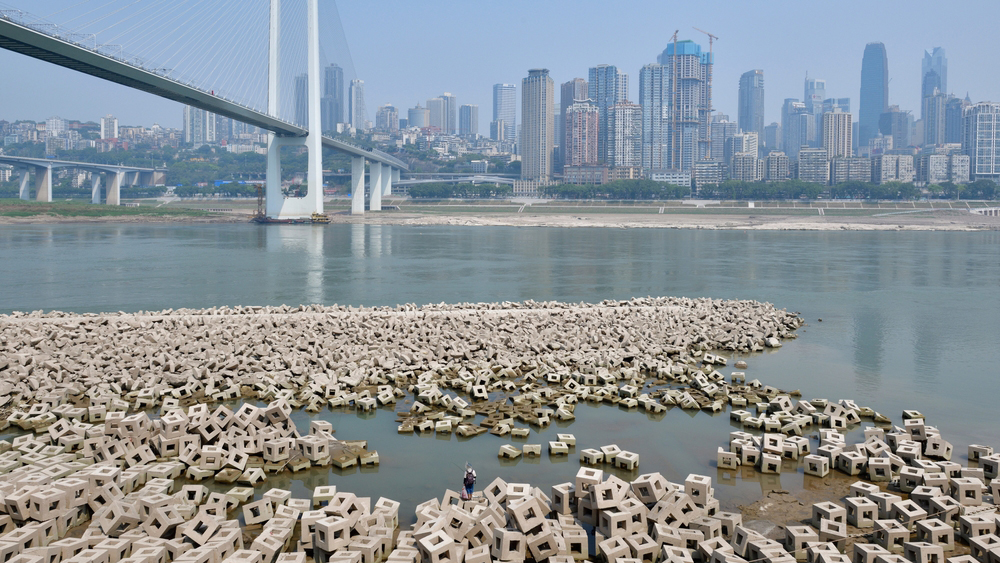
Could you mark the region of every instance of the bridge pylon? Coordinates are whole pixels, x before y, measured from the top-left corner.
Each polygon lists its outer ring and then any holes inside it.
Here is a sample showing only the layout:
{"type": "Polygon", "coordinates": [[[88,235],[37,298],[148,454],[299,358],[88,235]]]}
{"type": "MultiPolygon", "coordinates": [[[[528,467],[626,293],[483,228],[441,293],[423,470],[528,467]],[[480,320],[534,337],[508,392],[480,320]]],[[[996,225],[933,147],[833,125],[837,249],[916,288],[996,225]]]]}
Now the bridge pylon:
{"type": "MultiPolygon", "coordinates": [[[[320,69],[318,0],[307,0],[307,18],[308,132],[306,137],[278,137],[273,132],[269,134],[267,146],[266,192],[266,216],[273,219],[309,218],[314,213],[323,213],[322,158],[321,83],[320,69]],[[285,197],[282,192],[280,151],[282,146],[306,146],[308,151],[307,190],[305,197],[285,197]]],[[[280,0],[270,0],[268,92],[268,113],[273,116],[278,114],[280,0]]]]}

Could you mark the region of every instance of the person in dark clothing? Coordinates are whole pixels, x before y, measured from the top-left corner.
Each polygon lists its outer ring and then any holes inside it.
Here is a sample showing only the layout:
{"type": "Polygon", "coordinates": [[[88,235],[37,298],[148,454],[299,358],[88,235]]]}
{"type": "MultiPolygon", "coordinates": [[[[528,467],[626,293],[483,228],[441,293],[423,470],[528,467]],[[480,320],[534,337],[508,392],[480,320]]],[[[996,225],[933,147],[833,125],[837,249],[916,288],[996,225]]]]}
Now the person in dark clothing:
{"type": "Polygon", "coordinates": [[[476,481],[476,473],[472,467],[467,463],[463,479],[464,491],[464,497],[467,499],[471,499],[476,481]]]}

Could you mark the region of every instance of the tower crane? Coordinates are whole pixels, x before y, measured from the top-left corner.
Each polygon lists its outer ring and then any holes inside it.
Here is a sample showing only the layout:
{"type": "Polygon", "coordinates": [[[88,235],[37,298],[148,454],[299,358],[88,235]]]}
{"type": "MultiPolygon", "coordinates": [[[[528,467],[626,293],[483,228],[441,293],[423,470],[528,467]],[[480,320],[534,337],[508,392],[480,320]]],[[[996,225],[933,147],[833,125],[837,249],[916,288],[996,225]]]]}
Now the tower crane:
{"type": "MultiPolygon", "coordinates": [[[[707,97],[708,105],[707,109],[708,115],[707,121],[710,122],[713,110],[711,106],[712,70],[714,65],[713,44],[718,37],[711,33],[696,27],[692,28],[708,36],[709,40],[709,62],[707,72],[707,97]]],[[[707,128],[706,143],[706,154],[708,158],[712,158],[711,149],[711,127],[709,123],[707,128]]]]}

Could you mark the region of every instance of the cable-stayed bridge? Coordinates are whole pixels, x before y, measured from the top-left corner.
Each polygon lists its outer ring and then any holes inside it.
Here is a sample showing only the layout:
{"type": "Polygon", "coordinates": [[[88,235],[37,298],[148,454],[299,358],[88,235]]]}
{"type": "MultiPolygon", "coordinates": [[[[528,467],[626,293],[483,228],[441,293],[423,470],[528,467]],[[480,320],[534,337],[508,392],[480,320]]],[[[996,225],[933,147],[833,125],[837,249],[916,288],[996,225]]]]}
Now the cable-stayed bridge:
{"type": "MultiPolygon", "coordinates": [[[[150,67],[144,60],[98,44],[95,35],[71,31],[19,10],[0,10],[0,47],[31,57],[256,126],[269,132],[267,147],[266,212],[271,219],[304,218],[323,211],[322,168],[322,148],[326,147],[350,156],[352,161],[352,213],[364,213],[365,175],[366,163],[370,169],[370,210],[381,210],[381,196],[391,194],[393,181],[398,182],[400,171],[409,169],[404,162],[381,151],[359,147],[344,141],[321,135],[321,72],[319,0],[306,0],[306,75],[307,125],[303,126],[280,117],[282,62],[280,43],[282,0],[268,0],[267,25],[268,35],[266,68],[253,69],[250,73],[266,73],[266,107],[257,107],[253,102],[240,101],[199,84],[178,78],[172,69],[150,67]],[[281,148],[285,146],[302,146],[308,150],[307,191],[305,197],[285,197],[281,188],[281,148]]],[[[245,4],[224,2],[214,11],[232,19],[245,4]]],[[[244,77],[236,89],[249,88],[261,77],[244,77]]],[[[213,61],[209,74],[226,72],[223,61],[213,61]]],[[[51,189],[37,191],[37,199],[51,201],[51,189]]],[[[133,28],[155,15],[145,14],[146,20],[139,20],[133,28]]],[[[119,203],[108,197],[108,203],[119,203]]],[[[183,3],[172,6],[178,10],[183,3]]],[[[188,53],[181,62],[191,57],[188,53]]]]}

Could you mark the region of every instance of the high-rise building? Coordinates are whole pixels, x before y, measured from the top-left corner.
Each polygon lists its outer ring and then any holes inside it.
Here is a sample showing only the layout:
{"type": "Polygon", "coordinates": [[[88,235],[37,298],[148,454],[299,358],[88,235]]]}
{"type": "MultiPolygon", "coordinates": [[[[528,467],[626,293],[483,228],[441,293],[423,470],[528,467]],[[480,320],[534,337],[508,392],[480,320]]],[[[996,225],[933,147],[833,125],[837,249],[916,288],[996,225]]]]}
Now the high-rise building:
{"type": "Polygon", "coordinates": [[[110,114],[103,117],[100,122],[101,134],[101,139],[117,139],[119,135],[119,123],[117,118],[110,114]]]}
{"type": "Polygon", "coordinates": [[[935,47],[931,52],[925,51],[922,61],[921,82],[921,97],[925,98],[933,95],[935,89],[944,94],[948,94],[947,81],[947,61],[945,50],[941,47],[935,47]]]}
{"type": "Polygon", "coordinates": [[[782,139],[782,133],[781,126],[778,122],[773,122],[765,127],[763,141],[765,151],[780,151],[782,147],[781,143],[782,139]]]}
{"type": "Polygon", "coordinates": [[[902,111],[897,105],[889,106],[887,111],[882,114],[879,119],[879,132],[885,136],[891,136],[893,139],[893,146],[896,150],[908,147],[912,145],[911,134],[913,127],[913,119],[910,111],[902,111]]]}
{"type": "Polygon", "coordinates": [[[522,157],[521,178],[546,182],[551,180],[555,125],[553,122],[554,84],[547,69],[531,69],[528,76],[522,80],[522,127],[520,145],[520,153],[522,157]]]}
{"type": "Polygon", "coordinates": [[[790,177],[789,162],[787,155],[780,151],[773,151],[767,154],[765,161],[765,177],[768,181],[775,182],[787,181],[790,177]]]}
{"type": "Polygon", "coordinates": [[[184,106],[184,142],[192,144],[197,147],[207,143],[212,143],[216,141],[216,123],[215,114],[201,109],[190,106],[184,106]]]}
{"type": "Polygon", "coordinates": [[[714,157],[728,163],[730,158],[725,156],[725,148],[728,141],[741,130],[737,123],[729,120],[728,116],[724,114],[718,113],[713,116],[710,126],[711,128],[711,151],[714,157]]]}
{"type": "Polygon", "coordinates": [[[809,137],[807,141],[811,147],[817,147],[822,146],[823,102],[826,98],[826,84],[825,80],[819,79],[813,79],[806,77],[804,85],[804,95],[803,102],[806,106],[807,112],[811,114],[814,122],[813,126],[809,132],[809,137]]]}
{"type": "Polygon", "coordinates": [[[1000,180],[1000,103],[980,102],[969,106],[964,111],[964,118],[962,150],[970,159],[970,175],[973,180],[988,179],[995,181],[1000,180]]]}
{"type": "Polygon", "coordinates": [[[323,131],[336,131],[338,123],[344,122],[344,80],[343,69],[336,64],[332,64],[324,69],[323,95],[321,99],[321,119],[323,131]]]}
{"type": "Polygon", "coordinates": [[[582,78],[575,78],[562,84],[560,88],[560,108],[558,117],[556,121],[557,130],[556,137],[559,142],[560,163],[565,163],[566,157],[566,148],[564,144],[566,137],[566,111],[576,100],[583,100],[588,98],[588,88],[587,81],[582,78]]]}
{"type": "MultiPolygon", "coordinates": [[[[516,141],[517,137],[516,118],[516,86],[513,84],[495,84],[493,87],[493,122],[502,121],[504,134],[503,139],[509,141],[516,141]]],[[[498,137],[492,137],[496,140],[500,140],[498,137]]]]}
{"type": "MultiPolygon", "coordinates": [[[[669,44],[658,58],[658,63],[666,66],[666,74],[670,85],[666,92],[667,98],[673,102],[667,104],[667,140],[670,157],[666,167],[674,169],[689,170],[697,160],[713,158],[721,166],[721,159],[711,153],[711,129],[710,125],[712,110],[711,88],[712,70],[714,62],[712,53],[702,53],[700,45],[689,40],[669,44]]],[[[703,167],[703,171],[712,167],[703,167]]]]}
{"type": "Polygon", "coordinates": [[[888,110],[888,66],[886,50],[882,42],[876,42],[866,45],[862,63],[859,114],[859,132],[858,147],[868,147],[870,139],[878,134],[880,116],[888,110]]]}
{"type": "Polygon", "coordinates": [[[564,166],[593,166],[598,164],[598,151],[597,147],[598,127],[598,111],[596,105],[587,99],[576,101],[568,106],[564,114],[566,122],[566,130],[565,137],[561,142],[564,152],[564,166]]]}
{"type": "Polygon", "coordinates": [[[642,107],[626,100],[608,108],[608,143],[606,159],[607,164],[612,167],[641,167],[642,115],[642,107]]]}
{"type": "Polygon", "coordinates": [[[741,130],[747,132],[756,132],[759,138],[764,138],[764,81],[763,70],[755,69],[742,74],[739,81],[738,106],[738,125],[741,130]]]}
{"type": "MultiPolygon", "coordinates": [[[[764,161],[758,158],[756,154],[746,153],[736,153],[732,158],[729,165],[730,175],[730,179],[745,182],[756,182],[762,180],[764,175],[764,161]]],[[[751,134],[756,136],[756,132],[751,134]]]]}
{"type": "Polygon", "coordinates": [[[308,95],[308,74],[300,74],[295,77],[294,82],[294,123],[302,127],[308,127],[308,114],[309,110],[308,95]]]}
{"type": "Polygon", "coordinates": [[[366,126],[367,115],[365,103],[364,86],[364,81],[359,79],[352,79],[349,88],[349,111],[350,125],[357,130],[364,130],[366,126]]]}
{"type": "Polygon", "coordinates": [[[872,159],[863,157],[835,157],[831,163],[831,174],[830,183],[834,185],[850,181],[863,182],[871,182],[871,173],[872,159]]]}
{"type": "Polygon", "coordinates": [[[810,131],[814,129],[814,122],[804,103],[794,98],[787,98],[783,104],[781,129],[782,133],[782,148],[791,161],[797,161],[800,149],[807,144],[810,136],[810,131]]]}
{"type": "Polygon", "coordinates": [[[837,107],[834,111],[823,114],[823,141],[822,146],[826,150],[828,160],[837,157],[853,157],[853,142],[852,137],[853,129],[852,114],[843,112],[837,107]]]}
{"type": "Polygon", "coordinates": [[[424,128],[429,126],[430,118],[428,109],[420,106],[418,102],[417,106],[408,110],[408,119],[407,121],[408,127],[424,128]]]}
{"type": "Polygon", "coordinates": [[[922,98],[923,145],[928,146],[934,146],[946,143],[947,121],[947,111],[948,97],[935,88],[932,95],[922,98]]]}
{"type": "Polygon", "coordinates": [[[215,115],[216,140],[219,141],[226,140],[227,142],[234,137],[234,121],[230,118],[220,115],[215,115]]]}
{"type": "Polygon", "coordinates": [[[444,99],[440,97],[427,99],[426,104],[430,116],[428,126],[438,128],[442,133],[446,133],[446,103],[444,99]]]}
{"type": "Polygon", "coordinates": [[[915,178],[914,160],[912,155],[894,154],[882,154],[872,158],[872,183],[881,184],[888,182],[913,182],[915,178]]]}
{"type": "Polygon", "coordinates": [[[67,129],[67,121],[57,116],[47,118],[45,132],[47,137],[58,137],[65,134],[67,129]]]}
{"type": "Polygon", "coordinates": [[[599,158],[603,162],[607,160],[608,132],[607,114],[609,108],[628,99],[628,76],[613,65],[602,64],[589,69],[588,84],[588,97],[594,101],[598,109],[599,126],[598,147],[599,158]]]}
{"type": "Polygon", "coordinates": [[[669,167],[669,145],[667,141],[669,120],[667,116],[671,93],[670,86],[671,82],[667,66],[656,63],[646,65],[640,70],[639,101],[643,115],[642,138],[642,167],[651,170],[661,170],[669,167]]]}
{"type": "Polygon", "coordinates": [[[456,134],[458,125],[457,118],[457,111],[458,109],[456,97],[448,92],[444,92],[440,97],[444,102],[444,114],[442,131],[449,134],[456,134]]]}
{"type": "Polygon", "coordinates": [[[757,159],[759,150],[759,138],[755,132],[739,132],[728,138],[721,154],[727,164],[731,166],[733,157],[740,154],[751,155],[757,159]]]}
{"type": "Polygon", "coordinates": [[[803,148],[799,150],[798,165],[798,177],[801,181],[821,184],[825,185],[829,183],[830,175],[830,166],[826,150],[821,148],[803,148]]]}
{"type": "Polygon", "coordinates": [[[376,115],[376,122],[375,129],[380,132],[391,133],[398,131],[399,127],[399,120],[398,111],[394,106],[387,104],[378,108],[376,115]]]}
{"type": "Polygon", "coordinates": [[[479,132],[478,117],[478,105],[474,105],[466,104],[459,107],[459,127],[458,131],[459,135],[469,137],[478,136],[479,132]]]}
{"type": "Polygon", "coordinates": [[[964,111],[968,104],[964,99],[953,97],[947,101],[945,109],[945,143],[962,143],[962,128],[964,121],[964,111]]]}

